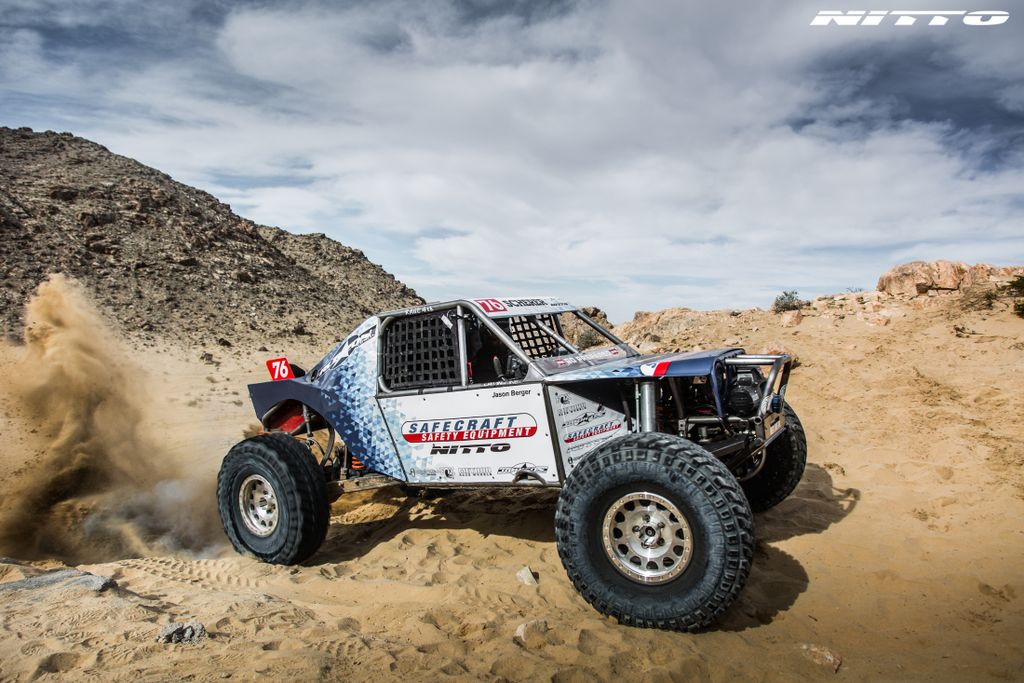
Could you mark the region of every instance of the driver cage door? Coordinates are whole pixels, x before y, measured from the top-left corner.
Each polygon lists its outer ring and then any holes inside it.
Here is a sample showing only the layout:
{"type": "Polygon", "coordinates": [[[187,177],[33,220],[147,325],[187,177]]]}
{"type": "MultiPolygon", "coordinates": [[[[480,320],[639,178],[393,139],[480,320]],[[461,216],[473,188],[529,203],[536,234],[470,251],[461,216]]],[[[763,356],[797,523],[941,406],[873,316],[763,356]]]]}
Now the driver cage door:
{"type": "Polygon", "coordinates": [[[409,483],[429,484],[511,484],[524,482],[558,485],[559,481],[545,392],[533,369],[533,377],[523,350],[510,346],[511,341],[493,321],[484,321],[466,307],[458,306],[388,321],[381,332],[380,385],[377,398],[409,483]],[[510,367],[521,377],[500,379],[510,367]]]}

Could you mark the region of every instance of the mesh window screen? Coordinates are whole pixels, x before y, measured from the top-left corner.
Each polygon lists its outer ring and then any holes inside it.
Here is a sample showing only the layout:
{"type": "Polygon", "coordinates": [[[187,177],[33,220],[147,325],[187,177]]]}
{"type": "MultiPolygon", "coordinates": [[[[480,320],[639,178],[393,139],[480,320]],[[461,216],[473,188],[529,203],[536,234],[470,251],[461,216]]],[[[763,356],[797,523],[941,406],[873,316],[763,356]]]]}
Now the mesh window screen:
{"type": "Polygon", "coordinates": [[[424,388],[461,384],[458,364],[458,354],[454,324],[450,329],[442,320],[443,314],[433,313],[398,319],[390,324],[384,334],[383,379],[392,390],[424,388]]]}
{"type": "MultiPolygon", "coordinates": [[[[509,317],[507,321],[509,335],[523,350],[532,359],[549,357],[555,355],[560,347],[554,339],[534,322],[532,318],[520,317],[509,317]]],[[[555,330],[553,315],[542,315],[535,317],[549,327],[555,330]]]]}

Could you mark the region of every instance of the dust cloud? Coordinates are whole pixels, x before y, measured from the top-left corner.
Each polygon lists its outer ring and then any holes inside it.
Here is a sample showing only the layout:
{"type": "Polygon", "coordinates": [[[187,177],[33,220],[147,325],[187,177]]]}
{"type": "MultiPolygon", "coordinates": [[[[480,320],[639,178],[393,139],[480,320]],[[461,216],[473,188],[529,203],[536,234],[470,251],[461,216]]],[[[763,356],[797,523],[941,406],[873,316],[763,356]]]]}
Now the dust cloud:
{"type": "Polygon", "coordinates": [[[77,282],[57,274],[41,284],[26,306],[24,354],[2,388],[19,408],[31,439],[25,452],[26,463],[10,493],[0,503],[0,553],[24,559],[54,558],[76,564],[168,553],[210,556],[224,543],[216,512],[213,476],[186,475],[186,469],[150,426],[160,409],[155,393],[147,390],[150,379],[129,361],[127,353],[77,282]]]}

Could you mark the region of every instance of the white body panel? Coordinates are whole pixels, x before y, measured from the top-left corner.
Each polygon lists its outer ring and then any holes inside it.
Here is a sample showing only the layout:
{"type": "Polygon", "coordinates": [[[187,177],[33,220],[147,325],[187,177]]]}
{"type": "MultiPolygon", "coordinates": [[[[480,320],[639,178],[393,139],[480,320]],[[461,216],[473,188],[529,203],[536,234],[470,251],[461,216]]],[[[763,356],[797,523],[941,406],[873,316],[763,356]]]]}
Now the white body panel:
{"type": "Polygon", "coordinates": [[[555,484],[559,482],[543,388],[539,383],[527,384],[379,398],[379,402],[389,426],[408,481],[412,483],[462,483],[466,484],[511,483],[524,471],[535,473],[547,483],[555,484]]]}
{"type": "Polygon", "coordinates": [[[593,400],[560,386],[549,387],[554,418],[554,426],[562,454],[564,473],[568,475],[581,458],[602,444],[627,432],[626,417],[623,412],[610,407],[614,402],[607,400],[600,402],[593,400]]]}

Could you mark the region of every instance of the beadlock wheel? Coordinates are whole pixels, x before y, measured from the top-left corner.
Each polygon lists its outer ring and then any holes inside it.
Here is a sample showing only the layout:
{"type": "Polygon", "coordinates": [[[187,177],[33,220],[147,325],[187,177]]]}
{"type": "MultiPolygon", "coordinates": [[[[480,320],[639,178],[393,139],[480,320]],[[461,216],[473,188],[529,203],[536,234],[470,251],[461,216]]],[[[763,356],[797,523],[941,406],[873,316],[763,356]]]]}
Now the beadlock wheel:
{"type": "Polygon", "coordinates": [[[555,538],[559,556],[575,589],[596,609],[626,625],[690,631],[705,629],[716,621],[736,598],[750,571],[754,545],[752,512],[738,482],[722,462],[701,446],[680,437],[658,433],[629,434],[611,440],[583,457],[566,478],[555,511],[555,538]]]}
{"type": "Polygon", "coordinates": [[[277,496],[272,486],[263,476],[253,474],[249,476],[243,481],[239,491],[239,511],[241,519],[248,530],[256,536],[264,537],[271,535],[277,527],[278,519],[278,509],[277,496]]]}
{"type": "Polygon", "coordinates": [[[236,550],[275,564],[296,564],[309,558],[321,544],[325,536],[330,516],[325,474],[318,461],[304,444],[282,432],[256,435],[233,446],[223,460],[217,480],[218,511],[227,537],[236,550]]]}
{"type": "Polygon", "coordinates": [[[688,522],[678,507],[665,497],[651,492],[637,492],[623,496],[611,504],[603,520],[603,543],[605,552],[615,569],[628,578],[641,584],[661,584],[672,580],[688,566],[693,553],[693,536],[688,522]]]}

